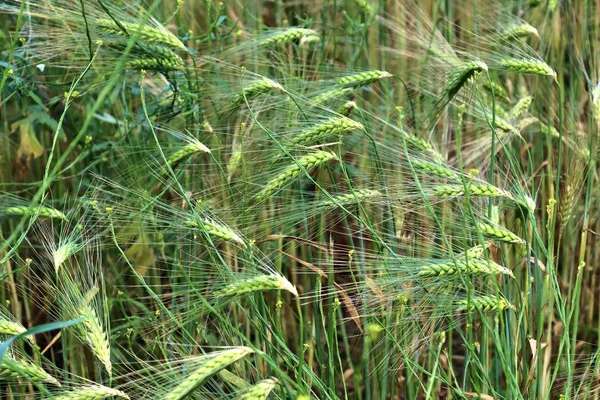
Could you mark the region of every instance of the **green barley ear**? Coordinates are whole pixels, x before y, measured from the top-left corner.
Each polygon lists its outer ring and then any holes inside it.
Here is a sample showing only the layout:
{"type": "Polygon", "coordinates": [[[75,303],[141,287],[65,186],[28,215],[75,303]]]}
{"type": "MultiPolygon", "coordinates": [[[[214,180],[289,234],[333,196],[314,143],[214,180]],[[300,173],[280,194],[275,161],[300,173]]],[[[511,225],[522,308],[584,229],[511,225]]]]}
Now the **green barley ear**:
{"type": "Polygon", "coordinates": [[[352,87],[347,87],[345,88],[335,88],[324,92],[320,94],[313,99],[314,104],[319,105],[327,104],[332,101],[341,100],[349,100],[354,90],[352,87]]]}
{"type": "Polygon", "coordinates": [[[110,19],[96,19],[95,24],[98,29],[104,32],[114,35],[127,37],[136,34],[141,41],[159,44],[174,48],[178,48],[187,51],[185,46],[177,37],[167,30],[146,26],[140,26],[136,23],[132,23],[120,22],[120,26],[114,21],[110,19]]]}
{"type": "Polygon", "coordinates": [[[268,93],[272,91],[284,91],[284,88],[278,83],[266,77],[262,77],[261,79],[254,83],[245,86],[243,90],[238,94],[234,98],[231,103],[230,109],[234,110],[240,107],[247,101],[253,100],[263,94],[268,93]]]}
{"type": "Polygon", "coordinates": [[[512,195],[504,190],[488,184],[470,184],[466,185],[458,184],[452,185],[441,185],[433,188],[433,192],[434,196],[445,197],[456,197],[465,195],[465,189],[470,196],[485,197],[503,197],[512,198],[512,195]]]}
{"type": "Polygon", "coordinates": [[[171,58],[142,58],[135,60],[127,61],[126,66],[130,69],[136,70],[153,71],[181,71],[184,67],[183,60],[179,56],[175,55],[175,57],[171,58]]]}
{"type": "Polygon", "coordinates": [[[543,61],[535,59],[527,59],[505,58],[497,61],[498,65],[502,68],[510,72],[514,72],[526,74],[533,74],[553,77],[554,79],[558,78],[556,72],[547,64],[543,61]]]}
{"type": "Polygon", "coordinates": [[[85,319],[79,327],[80,334],[87,343],[94,354],[104,366],[109,376],[112,376],[112,366],[110,349],[110,345],[107,334],[103,328],[98,318],[94,309],[84,302],[79,309],[79,315],[85,319]]]}
{"type": "Polygon", "coordinates": [[[4,209],[0,212],[6,215],[17,216],[21,216],[25,215],[30,216],[35,215],[46,218],[55,219],[67,220],[66,215],[60,211],[56,209],[49,207],[41,206],[43,207],[34,208],[26,206],[15,206],[13,207],[8,207],[4,209]]]}
{"type": "Polygon", "coordinates": [[[52,251],[52,261],[57,274],[61,265],[70,257],[74,254],[81,249],[81,245],[73,241],[66,241],[58,246],[56,249],[52,251]]]}
{"type": "Polygon", "coordinates": [[[346,117],[337,117],[316,125],[298,134],[287,143],[287,147],[302,146],[312,144],[316,142],[330,138],[335,135],[338,135],[356,130],[364,131],[364,126],[360,123],[346,117]]]}
{"type": "Polygon", "coordinates": [[[243,394],[236,398],[239,400],[266,400],[271,392],[278,384],[278,379],[273,378],[263,380],[252,386],[243,394]]]}
{"type": "Polygon", "coordinates": [[[533,99],[534,98],[530,96],[526,96],[518,101],[516,105],[509,111],[508,118],[514,120],[518,118],[523,112],[527,111],[527,110],[531,104],[533,99]]]}
{"type": "Polygon", "coordinates": [[[327,199],[320,202],[317,204],[321,207],[332,207],[345,206],[359,202],[360,202],[366,199],[376,198],[382,196],[381,192],[376,190],[366,189],[360,189],[353,192],[355,193],[351,193],[333,196],[331,199],[327,199]]]}
{"type": "Polygon", "coordinates": [[[49,383],[61,387],[60,383],[51,375],[46,372],[43,368],[31,362],[13,359],[5,356],[0,363],[0,376],[20,379],[24,379],[32,383],[49,383]]]}
{"type": "Polygon", "coordinates": [[[302,45],[316,41],[320,41],[319,33],[311,29],[292,27],[280,32],[260,41],[259,44],[261,46],[271,46],[279,44],[284,44],[300,38],[300,44],[302,45]]]}
{"type": "MultiPolygon", "coordinates": [[[[174,170],[182,161],[194,154],[201,153],[211,153],[210,149],[200,142],[198,141],[192,141],[192,142],[183,147],[171,155],[167,160],[168,165],[174,170]]],[[[161,173],[162,177],[168,175],[168,169],[165,168],[161,173]]]]}
{"type": "Polygon", "coordinates": [[[184,398],[190,394],[203,383],[206,379],[235,362],[248,355],[253,353],[253,350],[247,347],[237,347],[234,348],[209,354],[196,370],[186,377],[172,390],[162,399],[165,400],[179,400],[184,398]]]}
{"type": "Polygon", "coordinates": [[[488,120],[490,124],[494,121],[494,128],[500,129],[501,131],[516,135],[520,134],[518,128],[514,126],[508,121],[496,113],[495,117],[490,109],[485,111],[488,120]]]}
{"type": "Polygon", "coordinates": [[[524,129],[529,126],[533,124],[539,124],[540,122],[538,118],[534,117],[526,117],[528,118],[523,118],[519,120],[518,125],[518,130],[522,131],[524,129]]]}
{"type": "Polygon", "coordinates": [[[224,288],[214,293],[217,298],[224,297],[238,296],[249,293],[273,290],[285,290],[296,296],[298,295],[297,289],[283,276],[278,274],[270,274],[237,281],[228,285],[224,288]]]}
{"type": "Polygon", "coordinates": [[[275,194],[287,185],[302,172],[319,166],[331,160],[337,159],[337,156],[333,153],[329,151],[318,151],[306,155],[297,160],[278,175],[266,183],[264,188],[256,195],[256,200],[263,200],[275,194]]]}
{"type": "Polygon", "coordinates": [[[594,119],[596,124],[597,130],[600,134],[600,83],[598,83],[591,93],[592,104],[594,119]]]}
{"type": "Polygon", "coordinates": [[[357,108],[357,104],[353,101],[347,101],[347,102],[343,104],[340,108],[336,110],[337,113],[345,117],[349,117],[352,112],[357,108]]]}
{"type": "Polygon", "coordinates": [[[375,70],[367,71],[339,78],[336,81],[337,84],[347,87],[356,88],[364,86],[392,76],[393,75],[385,71],[375,70]]]}
{"type": "Polygon", "coordinates": [[[0,310],[0,334],[3,335],[12,335],[10,336],[18,335],[28,330],[17,321],[12,319],[8,316],[2,315],[2,310],[0,310]]]}
{"type": "Polygon", "coordinates": [[[497,34],[496,38],[500,40],[508,40],[526,38],[532,35],[539,38],[539,33],[537,29],[529,24],[525,22],[521,23],[510,26],[497,34]]]}
{"type": "MultiPolygon", "coordinates": [[[[182,70],[185,66],[182,58],[169,48],[159,45],[138,42],[136,46],[131,50],[130,58],[137,58],[127,62],[127,66],[132,69],[154,71],[159,71],[182,70]]],[[[111,43],[107,46],[119,52],[123,52],[127,47],[127,42],[123,42],[111,43]]]]}
{"type": "Polygon", "coordinates": [[[450,100],[458,93],[463,86],[473,78],[474,78],[477,73],[488,70],[487,65],[481,61],[473,61],[454,67],[451,72],[451,76],[447,85],[444,91],[444,95],[450,100]]]}
{"type": "Polygon", "coordinates": [[[403,132],[402,140],[409,149],[426,154],[432,157],[438,161],[443,161],[442,155],[436,151],[430,143],[423,139],[415,135],[403,132]]]}
{"type": "Polygon", "coordinates": [[[453,170],[445,165],[426,161],[415,160],[411,160],[411,163],[414,169],[424,172],[424,173],[434,175],[443,178],[459,179],[459,175],[453,170]]]}
{"type": "Polygon", "coordinates": [[[129,400],[130,398],[127,394],[121,391],[97,384],[84,386],[79,388],[55,394],[50,398],[54,400],[101,400],[111,398],[119,398],[129,400]]]}
{"type": "Polygon", "coordinates": [[[466,185],[458,184],[441,185],[433,188],[432,190],[434,196],[443,197],[454,197],[465,196],[465,189],[470,196],[481,197],[501,197],[512,201],[519,205],[524,206],[529,212],[534,212],[535,208],[535,201],[528,196],[517,197],[503,189],[497,187],[486,183],[475,183],[466,185]]]}
{"type": "Polygon", "coordinates": [[[573,214],[574,209],[576,206],[576,200],[578,195],[578,191],[582,183],[582,177],[581,170],[577,169],[570,177],[569,182],[566,186],[565,193],[559,198],[561,199],[559,208],[560,222],[560,231],[562,232],[571,219],[573,214]]]}
{"type": "Polygon", "coordinates": [[[486,241],[482,244],[471,247],[464,252],[457,255],[457,258],[467,259],[472,258],[482,258],[484,254],[485,250],[487,250],[492,244],[491,242],[487,241],[486,241]]]}
{"type": "Polygon", "coordinates": [[[225,225],[206,218],[200,218],[192,217],[184,220],[184,225],[189,228],[204,230],[209,235],[227,241],[235,242],[243,247],[247,246],[244,240],[233,230],[225,225]]]}
{"type": "Polygon", "coordinates": [[[498,240],[504,242],[516,244],[525,244],[525,241],[509,230],[498,225],[494,225],[482,222],[476,222],[476,229],[479,229],[484,236],[489,238],[498,240]]]}
{"type": "Polygon", "coordinates": [[[75,259],[70,263],[60,268],[56,280],[57,284],[55,288],[61,305],[58,316],[62,318],[75,319],[83,318],[82,322],[71,328],[74,332],[77,339],[81,341],[101,363],[109,376],[112,376],[111,347],[107,329],[108,321],[102,318],[104,311],[103,306],[105,298],[98,295],[101,291],[104,280],[100,266],[95,254],[87,252],[85,256],[85,264],[75,259]]]}
{"type": "Polygon", "coordinates": [[[514,310],[515,308],[512,304],[502,297],[490,296],[475,296],[468,299],[460,300],[456,303],[457,307],[457,311],[478,311],[483,312],[498,311],[502,311],[509,308],[514,310]]]}
{"type": "Polygon", "coordinates": [[[493,93],[495,98],[501,100],[505,102],[510,102],[510,97],[509,99],[508,93],[500,84],[494,81],[486,80],[485,80],[483,84],[484,90],[485,88],[490,95],[493,93]]]}
{"type": "Polygon", "coordinates": [[[513,277],[514,276],[511,270],[492,261],[473,258],[471,259],[463,259],[465,258],[451,261],[431,264],[426,265],[420,268],[418,275],[422,277],[436,277],[449,276],[461,274],[465,274],[477,276],[480,275],[507,275],[513,277]]]}
{"type": "Polygon", "coordinates": [[[539,131],[544,135],[549,136],[555,138],[560,138],[560,133],[557,129],[538,120],[539,131]]]}
{"type": "Polygon", "coordinates": [[[226,382],[239,389],[245,390],[251,387],[251,385],[243,379],[236,375],[230,372],[226,369],[222,369],[219,373],[220,378],[221,378],[226,382]]]}

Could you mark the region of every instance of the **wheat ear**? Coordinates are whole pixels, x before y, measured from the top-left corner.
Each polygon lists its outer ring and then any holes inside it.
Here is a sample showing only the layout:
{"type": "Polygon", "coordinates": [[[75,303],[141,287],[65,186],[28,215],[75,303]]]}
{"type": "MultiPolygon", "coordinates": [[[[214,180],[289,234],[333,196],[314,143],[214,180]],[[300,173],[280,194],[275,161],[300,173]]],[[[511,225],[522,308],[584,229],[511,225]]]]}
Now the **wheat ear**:
{"type": "Polygon", "coordinates": [[[273,90],[284,91],[284,88],[278,83],[270,79],[264,77],[256,82],[245,86],[243,90],[235,96],[235,97],[232,101],[230,108],[235,109],[239,107],[244,104],[246,100],[249,101],[256,98],[261,95],[273,91],[273,90]]]}
{"type": "Polygon", "coordinates": [[[533,212],[535,208],[535,204],[534,200],[527,196],[523,196],[522,198],[517,198],[510,193],[502,189],[489,184],[470,184],[465,186],[458,184],[453,184],[449,185],[442,185],[434,188],[433,191],[434,196],[447,197],[454,197],[463,196],[465,193],[465,189],[470,196],[483,197],[502,197],[510,200],[526,208],[531,212],[533,212]]]}
{"type": "Polygon", "coordinates": [[[533,59],[523,59],[507,58],[498,60],[498,65],[507,71],[528,74],[534,74],[539,75],[550,76],[556,79],[557,75],[556,72],[547,64],[541,60],[533,59]]]}
{"type": "Polygon", "coordinates": [[[512,232],[500,226],[481,222],[477,222],[476,228],[480,230],[484,236],[508,243],[519,244],[525,244],[525,241],[512,232]]]}
{"type": "Polygon", "coordinates": [[[506,197],[512,199],[512,195],[504,190],[488,184],[469,184],[467,185],[457,184],[445,185],[438,186],[433,189],[433,195],[441,197],[451,197],[464,196],[466,191],[470,196],[487,197],[506,197]]]}
{"type": "Polygon", "coordinates": [[[60,393],[50,397],[54,400],[101,400],[114,397],[129,400],[130,398],[127,394],[121,391],[97,384],[92,385],[87,385],[73,390],[60,393]]]}
{"type": "Polygon", "coordinates": [[[338,158],[334,153],[327,151],[318,151],[304,156],[297,160],[293,164],[288,167],[281,173],[266,183],[265,187],[256,195],[256,200],[262,200],[274,194],[287,185],[303,171],[316,167],[326,162],[338,158]]]}
{"type": "Polygon", "coordinates": [[[76,243],[70,241],[61,245],[52,252],[52,259],[56,274],[59,270],[61,265],[72,255],[80,249],[80,246],[76,243]]]}
{"type": "Polygon", "coordinates": [[[455,67],[451,73],[451,77],[444,91],[448,99],[452,99],[460,90],[463,86],[473,78],[474,78],[477,73],[488,70],[487,65],[481,61],[472,61],[455,67]]]}
{"type": "Polygon", "coordinates": [[[536,28],[527,23],[521,23],[510,26],[497,34],[496,38],[500,40],[507,40],[525,38],[531,36],[539,37],[539,33],[536,28]]]}
{"type": "Polygon", "coordinates": [[[9,215],[20,216],[25,215],[29,216],[33,215],[37,215],[41,217],[66,220],[67,218],[65,214],[58,210],[53,208],[44,206],[36,208],[25,206],[6,207],[3,211],[4,214],[9,215]]]}
{"type": "MultiPolygon", "coordinates": [[[[188,144],[177,151],[170,156],[167,160],[168,165],[173,169],[177,167],[183,160],[192,155],[200,152],[207,153],[211,153],[210,149],[200,142],[199,141],[195,141],[188,144]]],[[[168,169],[165,168],[160,174],[164,176],[168,174],[168,169]]]]}
{"type": "Polygon", "coordinates": [[[492,243],[488,241],[486,241],[482,244],[471,247],[464,252],[457,255],[457,258],[465,259],[476,258],[481,258],[483,255],[486,249],[490,247],[492,243]]]}
{"type": "Polygon", "coordinates": [[[177,56],[173,58],[160,58],[154,57],[142,58],[134,60],[129,61],[126,63],[127,67],[134,70],[155,71],[178,71],[183,69],[184,65],[182,60],[177,56]]]}
{"type": "Polygon", "coordinates": [[[0,363],[0,376],[15,378],[21,378],[33,383],[49,383],[57,386],[61,386],[59,382],[51,375],[46,372],[42,367],[27,361],[22,361],[14,359],[11,359],[5,356],[3,360],[0,363]]]}
{"type": "Polygon", "coordinates": [[[527,111],[527,110],[531,104],[534,97],[528,96],[525,97],[520,99],[514,107],[509,111],[508,118],[513,120],[518,118],[523,112],[527,111]]]}
{"type": "Polygon", "coordinates": [[[19,323],[5,318],[0,314],[0,334],[9,335],[18,335],[26,331],[26,328],[19,323]]]}
{"type": "Polygon", "coordinates": [[[500,84],[494,81],[489,80],[485,80],[483,84],[484,89],[486,89],[490,94],[493,92],[495,98],[503,100],[505,102],[509,102],[510,100],[508,93],[500,84]]]}
{"type": "Polygon", "coordinates": [[[229,284],[224,288],[215,292],[215,297],[221,297],[236,296],[253,292],[273,290],[286,290],[295,296],[299,295],[296,289],[284,276],[277,274],[272,274],[270,275],[264,275],[242,280],[229,284]]]}
{"type": "Polygon", "coordinates": [[[341,77],[336,80],[336,83],[343,86],[356,88],[364,86],[392,76],[393,75],[385,71],[375,70],[371,70],[347,76],[341,77]]]}
{"type": "Polygon", "coordinates": [[[314,98],[313,101],[314,103],[319,105],[323,104],[327,104],[332,101],[341,99],[345,100],[349,100],[350,97],[354,90],[354,89],[350,87],[344,88],[335,88],[324,92],[314,98]]]}
{"type": "Polygon", "coordinates": [[[355,193],[350,193],[333,196],[331,199],[324,200],[319,202],[319,206],[326,207],[331,207],[344,206],[349,204],[353,204],[369,198],[379,197],[382,195],[380,191],[368,189],[360,189],[353,192],[355,193]]]}
{"type": "Polygon", "coordinates": [[[443,178],[447,178],[458,179],[459,175],[454,171],[450,168],[445,165],[425,161],[415,160],[411,161],[413,167],[418,170],[443,178]]]}
{"type": "Polygon", "coordinates": [[[600,133],[600,84],[599,82],[593,90],[592,89],[591,95],[592,105],[594,118],[596,125],[598,133],[600,133]]]}
{"type": "Polygon", "coordinates": [[[457,311],[479,311],[483,312],[496,311],[502,311],[508,308],[515,309],[515,307],[505,299],[503,297],[489,296],[475,296],[468,299],[460,300],[457,303],[457,311]]]}
{"type": "Polygon", "coordinates": [[[132,34],[136,34],[140,40],[150,43],[162,44],[169,47],[178,48],[187,51],[185,45],[174,35],[165,29],[161,29],[147,26],[140,26],[136,23],[132,23],[120,22],[120,26],[115,21],[108,19],[96,19],[95,23],[98,29],[111,34],[121,36],[128,36],[132,34]]]}
{"type": "Polygon", "coordinates": [[[200,365],[200,367],[188,376],[164,397],[163,400],[179,400],[184,398],[191,393],[209,377],[224,368],[249,354],[253,353],[253,350],[247,347],[238,347],[223,351],[208,356],[206,360],[200,365]]]}
{"type": "Polygon", "coordinates": [[[203,230],[208,234],[226,241],[231,241],[235,242],[239,244],[243,247],[247,247],[245,241],[233,230],[225,225],[216,222],[205,218],[200,218],[200,221],[196,218],[189,218],[184,221],[184,226],[191,228],[203,230]]]}
{"type": "Polygon", "coordinates": [[[94,309],[93,309],[85,302],[78,310],[80,314],[84,319],[80,327],[80,334],[87,343],[96,357],[99,359],[104,366],[109,376],[112,376],[112,367],[110,351],[110,344],[106,332],[102,327],[94,309]]]}
{"type": "Polygon", "coordinates": [[[436,160],[441,161],[444,159],[433,147],[430,143],[423,139],[417,136],[403,132],[405,134],[401,137],[408,148],[431,156],[436,160]]]}
{"type": "Polygon", "coordinates": [[[336,110],[337,113],[345,117],[349,117],[352,112],[357,108],[357,104],[353,101],[347,101],[336,110]]]}
{"type": "Polygon", "coordinates": [[[311,29],[293,27],[281,32],[276,34],[259,42],[260,46],[270,46],[280,44],[284,44],[297,39],[301,39],[301,44],[314,41],[320,40],[319,33],[311,29]]]}
{"type": "MultiPolygon", "coordinates": [[[[179,70],[183,69],[184,65],[182,58],[169,48],[159,45],[138,42],[136,47],[132,49],[131,57],[137,57],[137,59],[128,61],[127,66],[132,69],[145,70],[160,70],[164,71],[175,70],[179,70]]],[[[108,46],[122,53],[127,47],[127,42],[122,42],[120,43],[112,43],[108,46]]]]}
{"type": "Polygon", "coordinates": [[[238,400],[266,400],[271,392],[278,384],[278,379],[273,378],[263,380],[252,386],[243,394],[236,399],[238,400]]]}
{"type": "Polygon", "coordinates": [[[418,275],[424,277],[435,277],[448,276],[460,274],[477,275],[500,275],[498,274],[513,276],[513,274],[511,270],[492,261],[473,258],[466,259],[457,259],[449,262],[445,262],[427,265],[420,268],[418,275]]]}
{"type": "Polygon", "coordinates": [[[511,134],[518,135],[519,131],[517,127],[514,126],[509,122],[497,113],[493,115],[491,110],[487,110],[485,111],[488,120],[490,124],[494,121],[494,127],[503,131],[511,134]]]}
{"type": "Polygon", "coordinates": [[[292,146],[308,145],[335,135],[337,135],[357,130],[364,131],[364,126],[360,123],[346,117],[337,117],[339,118],[334,118],[314,126],[302,132],[301,132],[288,142],[288,146],[294,147],[292,146]]]}

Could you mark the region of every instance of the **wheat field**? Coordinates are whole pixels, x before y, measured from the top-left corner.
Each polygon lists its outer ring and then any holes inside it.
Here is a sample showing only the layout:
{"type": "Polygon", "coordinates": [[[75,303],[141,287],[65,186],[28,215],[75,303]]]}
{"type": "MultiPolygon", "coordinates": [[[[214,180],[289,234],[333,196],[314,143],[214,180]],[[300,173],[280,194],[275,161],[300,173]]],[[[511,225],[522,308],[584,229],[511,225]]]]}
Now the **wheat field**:
{"type": "Polygon", "coordinates": [[[600,236],[600,170],[597,164],[600,136],[600,2],[592,0],[373,0],[132,0],[0,0],[0,398],[9,399],[99,400],[104,399],[322,399],[326,400],[415,399],[600,399],[600,254],[595,251],[600,236]]]}

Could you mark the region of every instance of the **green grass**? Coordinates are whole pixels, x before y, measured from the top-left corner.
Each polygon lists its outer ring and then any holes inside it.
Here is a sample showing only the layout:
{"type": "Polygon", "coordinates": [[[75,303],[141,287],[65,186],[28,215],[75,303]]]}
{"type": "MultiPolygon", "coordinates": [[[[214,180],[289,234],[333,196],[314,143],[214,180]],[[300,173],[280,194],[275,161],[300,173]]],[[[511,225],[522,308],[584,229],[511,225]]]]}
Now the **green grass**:
{"type": "Polygon", "coordinates": [[[600,227],[597,156],[600,127],[599,15],[595,1],[428,1],[418,2],[207,0],[111,2],[103,1],[7,0],[0,4],[0,388],[2,398],[261,399],[598,399],[600,325],[597,238],[600,227]]]}

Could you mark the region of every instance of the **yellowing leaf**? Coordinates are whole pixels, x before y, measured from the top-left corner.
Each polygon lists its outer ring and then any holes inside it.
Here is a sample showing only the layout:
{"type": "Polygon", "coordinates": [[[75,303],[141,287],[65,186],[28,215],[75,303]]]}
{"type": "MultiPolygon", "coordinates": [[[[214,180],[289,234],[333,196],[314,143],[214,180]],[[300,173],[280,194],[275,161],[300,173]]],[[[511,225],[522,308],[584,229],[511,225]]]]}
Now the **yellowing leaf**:
{"type": "Polygon", "coordinates": [[[145,233],[140,233],[137,238],[136,242],[131,245],[125,252],[125,254],[136,270],[140,275],[145,276],[147,269],[155,265],[155,255],[154,251],[150,245],[150,241],[145,233]]]}
{"type": "Polygon", "coordinates": [[[43,154],[44,148],[38,140],[36,136],[30,119],[23,119],[12,124],[13,131],[18,129],[20,138],[19,147],[17,151],[17,158],[24,158],[28,159],[29,157],[38,158],[43,154]]]}

